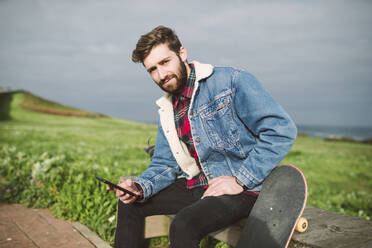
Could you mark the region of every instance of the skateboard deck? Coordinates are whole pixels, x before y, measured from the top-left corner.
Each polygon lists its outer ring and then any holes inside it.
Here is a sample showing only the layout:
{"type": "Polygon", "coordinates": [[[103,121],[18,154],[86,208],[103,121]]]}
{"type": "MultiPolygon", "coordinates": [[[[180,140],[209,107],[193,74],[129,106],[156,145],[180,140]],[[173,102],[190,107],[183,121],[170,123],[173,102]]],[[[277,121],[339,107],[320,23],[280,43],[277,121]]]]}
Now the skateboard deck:
{"type": "Polygon", "coordinates": [[[307,185],[305,177],[299,169],[291,165],[282,165],[275,168],[265,180],[262,189],[250,214],[237,244],[237,248],[244,248],[248,247],[257,248],[278,248],[287,247],[291,239],[297,222],[300,218],[306,205],[307,197],[307,185]]]}

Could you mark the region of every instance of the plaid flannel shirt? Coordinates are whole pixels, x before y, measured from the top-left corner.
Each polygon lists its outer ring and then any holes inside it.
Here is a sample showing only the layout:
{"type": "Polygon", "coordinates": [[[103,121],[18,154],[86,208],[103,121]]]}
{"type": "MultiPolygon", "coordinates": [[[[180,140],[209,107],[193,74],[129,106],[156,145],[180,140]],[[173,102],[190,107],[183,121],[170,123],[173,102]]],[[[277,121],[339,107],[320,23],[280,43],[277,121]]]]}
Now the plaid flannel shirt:
{"type": "MultiPolygon", "coordinates": [[[[178,136],[186,145],[190,154],[195,160],[200,168],[199,159],[193,142],[190,125],[188,117],[188,112],[194,88],[195,80],[196,79],[194,65],[190,64],[191,71],[186,84],[182,92],[178,95],[173,95],[172,99],[173,105],[174,114],[174,118],[176,129],[178,136]]],[[[193,178],[187,181],[187,189],[191,189],[202,186],[206,188],[208,186],[208,182],[206,177],[203,172],[202,172],[193,178]]]]}

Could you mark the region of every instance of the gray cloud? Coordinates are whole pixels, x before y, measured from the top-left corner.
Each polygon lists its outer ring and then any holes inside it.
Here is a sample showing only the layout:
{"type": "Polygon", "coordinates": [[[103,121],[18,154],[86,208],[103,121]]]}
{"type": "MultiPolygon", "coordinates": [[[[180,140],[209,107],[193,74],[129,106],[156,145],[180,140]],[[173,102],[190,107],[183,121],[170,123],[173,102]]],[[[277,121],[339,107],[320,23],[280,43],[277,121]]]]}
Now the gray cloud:
{"type": "Polygon", "coordinates": [[[155,122],[157,117],[154,102],[162,93],[146,74],[141,65],[133,64],[129,58],[139,36],[160,24],[175,28],[183,43],[188,48],[189,58],[217,65],[244,68],[253,73],[272,94],[288,111],[298,124],[357,125],[372,125],[371,105],[372,73],[372,34],[369,30],[372,23],[372,3],[368,1],[313,1],[309,2],[287,1],[276,2],[272,1],[146,1],[53,1],[9,0],[0,2],[0,86],[9,86],[14,89],[26,89],[46,98],[85,109],[133,120],[155,122]]]}

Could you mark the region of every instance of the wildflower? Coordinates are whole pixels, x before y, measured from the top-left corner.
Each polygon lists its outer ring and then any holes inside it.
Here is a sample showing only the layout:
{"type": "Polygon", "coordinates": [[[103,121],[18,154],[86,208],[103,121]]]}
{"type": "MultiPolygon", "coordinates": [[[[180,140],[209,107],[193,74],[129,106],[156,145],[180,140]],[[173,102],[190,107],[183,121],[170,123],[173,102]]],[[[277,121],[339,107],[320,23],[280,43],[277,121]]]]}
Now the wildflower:
{"type": "Polygon", "coordinates": [[[9,188],[8,189],[7,188],[5,192],[7,193],[11,191],[9,188]]]}
{"type": "Polygon", "coordinates": [[[7,165],[10,161],[10,159],[11,158],[7,157],[3,160],[3,165],[7,165]]]}
{"type": "Polygon", "coordinates": [[[115,219],[115,215],[114,215],[112,216],[108,219],[109,222],[112,223],[115,219]]]}
{"type": "Polygon", "coordinates": [[[33,167],[32,174],[32,178],[36,178],[36,177],[39,173],[41,166],[40,162],[38,162],[34,164],[33,167]]]}
{"type": "Polygon", "coordinates": [[[52,158],[48,159],[47,159],[42,162],[46,165],[52,164],[50,163],[54,162],[54,159],[52,158]]]}
{"type": "Polygon", "coordinates": [[[40,158],[43,159],[47,157],[48,156],[48,152],[43,152],[45,153],[41,154],[40,158]]]}
{"type": "Polygon", "coordinates": [[[19,152],[17,154],[17,158],[20,160],[23,158],[24,154],[25,153],[19,152]]]}

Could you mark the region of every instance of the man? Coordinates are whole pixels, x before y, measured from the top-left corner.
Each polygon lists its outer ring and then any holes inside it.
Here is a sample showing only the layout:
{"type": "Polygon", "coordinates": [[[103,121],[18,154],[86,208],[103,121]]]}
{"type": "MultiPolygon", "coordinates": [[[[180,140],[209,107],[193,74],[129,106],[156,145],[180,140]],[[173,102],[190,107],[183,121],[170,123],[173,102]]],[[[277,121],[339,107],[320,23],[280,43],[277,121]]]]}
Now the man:
{"type": "Polygon", "coordinates": [[[280,162],[290,149],[296,137],[296,127],[291,119],[274,99],[269,95],[252,75],[244,71],[223,67],[216,67],[194,61],[189,64],[187,60],[187,50],[181,44],[178,38],[172,30],[160,25],[140,38],[132,55],[133,62],[141,62],[153,80],[167,94],[158,100],[160,120],[154,155],[148,169],[133,181],[127,179],[121,186],[138,194],[138,198],[129,195],[117,190],[118,204],[118,213],[115,247],[141,247],[143,240],[144,220],[146,216],[161,214],[176,214],[170,228],[170,242],[172,248],[187,247],[199,247],[200,240],[209,233],[231,224],[249,215],[264,180],[275,166],[280,162]]]}

